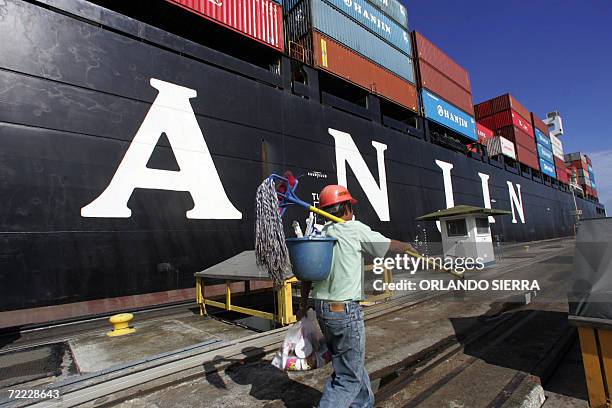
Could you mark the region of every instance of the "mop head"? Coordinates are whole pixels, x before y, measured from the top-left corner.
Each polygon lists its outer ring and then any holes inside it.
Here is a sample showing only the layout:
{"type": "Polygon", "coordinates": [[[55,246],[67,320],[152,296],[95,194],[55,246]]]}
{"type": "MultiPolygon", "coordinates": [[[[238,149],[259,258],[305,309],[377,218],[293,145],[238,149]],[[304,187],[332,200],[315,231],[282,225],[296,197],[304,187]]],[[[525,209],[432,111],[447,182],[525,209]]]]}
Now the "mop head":
{"type": "Polygon", "coordinates": [[[256,194],[255,242],[255,248],[256,262],[259,267],[267,271],[275,287],[282,286],[286,278],[291,271],[291,265],[288,250],[285,241],[285,236],[281,219],[279,204],[277,196],[276,187],[274,181],[270,179],[265,179],[258,188],[256,194]]]}

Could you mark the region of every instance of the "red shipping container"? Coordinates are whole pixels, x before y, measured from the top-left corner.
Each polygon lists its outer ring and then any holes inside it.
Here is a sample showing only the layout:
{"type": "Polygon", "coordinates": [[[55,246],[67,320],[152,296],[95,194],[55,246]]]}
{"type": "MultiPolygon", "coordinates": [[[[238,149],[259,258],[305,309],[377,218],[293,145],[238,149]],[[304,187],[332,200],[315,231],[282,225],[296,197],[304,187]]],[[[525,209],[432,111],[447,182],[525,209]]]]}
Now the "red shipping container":
{"type": "Polygon", "coordinates": [[[420,82],[420,86],[427,89],[440,96],[444,99],[462,110],[472,116],[474,115],[472,98],[471,93],[465,90],[440,72],[428,63],[423,60],[419,60],[420,82]]]}
{"type": "Polygon", "coordinates": [[[528,110],[521,104],[510,94],[505,94],[491,99],[493,113],[495,113],[511,109],[515,111],[524,118],[530,118],[530,111],[528,110]]]}
{"type": "Polygon", "coordinates": [[[313,31],[313,58],[315,66],[347,80],[370,91],[388,99],[416,112],[418,111],[418,97],[416,87],[410,83],[368,60],[332,39],[317,32],[313,31]]]}
{"type": "Polygon", "coordinates": [[[588,163],[586,163],[581,160],[574,160],[569,163],[569,166],[579,170],[583,170],[587,172],[588,172],[588,163]]]}
{"type": "Polygon", "coordinates": [[[533,128],[530,123],[513,110],[505,110],[507,111],[498,112],[493,116],[495,125],[493,129],[498,129],[507,126],[513,125],[520,129],[529,135],[533,138],[535,137],[534,133],[533,128]]]}
{"type": "Polygon", "coordinates": [[[535,113],[531,112],[531,116],[532,122],[533,127],[537,128],[547,136],[548,136],[549,132],[548,126],[538,117],[535,113]]]}
{"type": "Polygon", "coordinates": [[[490,100],[487,101],[478,104],[474,106],[475,117],[476,119],[480,119],[489,116],[493,115],[492,104],[490,100]]]}
{"type": "Polygon", "coordinates": [[[224,0],[220,1],[212,0],[166,0],[208,19],[247,36],[280,51],[284,51],[284,34],[282,6],[270,0],[224,0]]]}
{"type": "Polygon", "coordinates": [[[571,174],[566,167],[558,167],[556,168],[557,178],[558,180],[566,184],[570,183],[571,174]]]}
{"type": "Polygon", "coordinates": [[[495,127],[495,122],[493,116],[485,117],[485,118],[478,119],[478,123],[490,129],[494,129],[495,127]]]}
{"type": "Polygon", "coordinates": [[[525,149],[529,150],[533,153],[537,155],[537,150],[536,146],[535,139],[531,136],[514,126],[509,126],[495,130],[496,134],[500,135],[513,142],[517,145],[521,145],[525,149]]]}
{"type": "Polygon", "coordinates": [[[539,164],[539,160],[536,153],[533,152],[520,144],[515,144],[517,159],[520,163],[524,164],[534,169],[538,170],[540,169],[539,164]]]}
{"type": "MultiPolygon", "coordinates": [[[[439,71],[469,93],[471,93],[471,85],[468,71],[463,68],[439,48],[426,38],[420,33],[415,31],[412,33],[415,47],[415,56],[421,60],[426,62],[439,71]]],[[[467,112],[472,111],[472,108],[470,108],[467,112]]]]}
{"type": "Polygon", "coordinates": [[[476,126],[478,138],[480,143],[484,144],[486,140],[494,136],[494,134],[492,130],[485,126],[479,123],[476,123],[476,126]]]}

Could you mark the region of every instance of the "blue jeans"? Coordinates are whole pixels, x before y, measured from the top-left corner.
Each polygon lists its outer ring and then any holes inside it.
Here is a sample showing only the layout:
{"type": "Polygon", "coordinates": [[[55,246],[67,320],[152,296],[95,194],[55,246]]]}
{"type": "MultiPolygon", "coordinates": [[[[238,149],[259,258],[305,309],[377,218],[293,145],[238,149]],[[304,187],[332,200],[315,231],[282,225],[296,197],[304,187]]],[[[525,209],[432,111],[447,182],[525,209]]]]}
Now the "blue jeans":
{"type": "Polygon", "coordinates": [[[320,327],[325,337],[328,348],[332,355],[332,364],[334,372],[326,384],[319,404],[319,408],[374,407],[374,395],[372,391],[369,377],[365,367],[365,331],[362,308],[357,302],[349,302],[345,303],[343,312],[330,311],[330,302],[315,300],[315,308],[320,327]]]}

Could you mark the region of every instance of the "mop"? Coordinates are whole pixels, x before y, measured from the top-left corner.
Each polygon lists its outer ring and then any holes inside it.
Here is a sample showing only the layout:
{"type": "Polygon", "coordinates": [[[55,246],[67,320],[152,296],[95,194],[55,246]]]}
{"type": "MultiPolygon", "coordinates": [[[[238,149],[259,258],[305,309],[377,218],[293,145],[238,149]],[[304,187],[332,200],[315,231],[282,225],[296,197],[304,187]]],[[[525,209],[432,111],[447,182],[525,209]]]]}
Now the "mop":
{"type": "Polygon", "coordinates": [[[283,285],[286,278],[291,271],[291,265],[281,218],[283,211],[280,207],[277,195],[277,189],[274,178],[270,177],[264,180],[257,189],[256,196],[255,241],[255,248],[256,262],[259,267],[267,271],[272,281],[275,288],[279,288],[283,285]]]}

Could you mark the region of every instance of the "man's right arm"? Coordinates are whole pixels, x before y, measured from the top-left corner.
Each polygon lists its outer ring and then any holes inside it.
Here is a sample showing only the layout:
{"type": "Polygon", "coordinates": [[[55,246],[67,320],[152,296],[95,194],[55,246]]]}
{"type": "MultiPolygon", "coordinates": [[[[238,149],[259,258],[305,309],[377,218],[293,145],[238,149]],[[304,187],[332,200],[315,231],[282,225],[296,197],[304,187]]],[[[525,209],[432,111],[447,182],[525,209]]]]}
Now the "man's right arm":
{"type": "Polygon", "coordinates": [[[418,252],[411,244],[404,242],[396,240],[391,240],[390,243],[389,248],[387,252],[387,255],[397,254],[401,254],[405,253],[409,251],[418,253],[418,252]]]}

